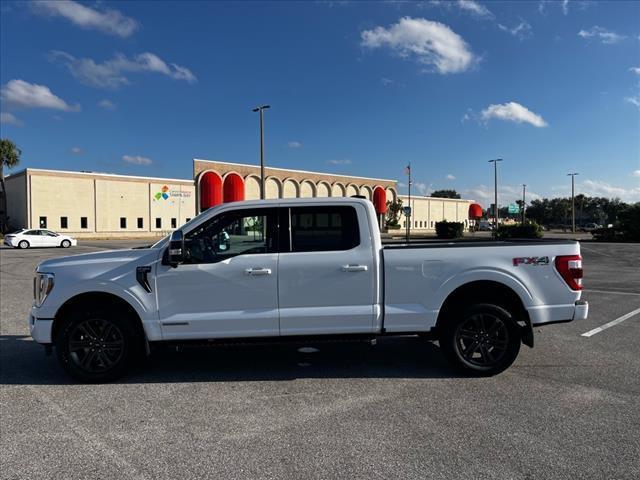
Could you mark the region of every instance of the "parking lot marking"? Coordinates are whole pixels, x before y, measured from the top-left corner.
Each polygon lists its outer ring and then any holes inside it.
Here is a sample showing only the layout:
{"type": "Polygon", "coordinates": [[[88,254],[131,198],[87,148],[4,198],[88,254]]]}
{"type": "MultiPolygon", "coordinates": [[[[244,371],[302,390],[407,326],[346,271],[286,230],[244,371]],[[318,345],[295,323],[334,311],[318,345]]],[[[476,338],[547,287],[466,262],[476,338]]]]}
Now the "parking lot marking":
{"type": "Polygon", "coordinates": [[[640,296],[640,293],[631,292],[615,291],[602,290],[592,289],[584,289],[583,292],[588,292],[601,293],[612,294],[625,295],[640,296]]]}
{"type": "Polygon", "coordinates": [[[586,337],[590,337],[622,322],[640,313],[640,308],[637,309],[626,314],[612,321],[594,329],[584,333],[580,336],[586,337]]]}

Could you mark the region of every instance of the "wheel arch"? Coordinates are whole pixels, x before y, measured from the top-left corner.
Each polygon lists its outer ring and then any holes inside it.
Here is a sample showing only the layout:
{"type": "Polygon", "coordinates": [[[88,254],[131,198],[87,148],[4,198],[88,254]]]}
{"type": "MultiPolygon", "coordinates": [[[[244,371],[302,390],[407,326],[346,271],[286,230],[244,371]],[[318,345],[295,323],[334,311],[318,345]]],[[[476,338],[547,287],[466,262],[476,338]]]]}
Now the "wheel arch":
{"type": "Polygon", "coordinates": [[[527,311],[522,300],[516,291],[506,284],[492,280],[479,280],[469,282],[459,286],[446,297],[439,311],[436,323],[436,332],[451,314],[462,307],[478,303],[491,303],[503,307],[516,316],[516,321],[521,328],[522,342],[532,348],[534,344],[532,325],[527,311]]]}
{"type": "Polygon", "coordinates": [[[72,311],[79,309],[99,306],[104,307],[120,309],[125,312],[127,316],[131,318],[137,335],[142,343],[141,347],[148,351],[148,342],[147,338],[140,315],[130,303],[121,297],[111,293],[96,291],[92,291],[79,294],[67,299],[57,311],[54,318],[51,335],[51,339],[55,342],[59,331],[65,320],[72,311]]]}

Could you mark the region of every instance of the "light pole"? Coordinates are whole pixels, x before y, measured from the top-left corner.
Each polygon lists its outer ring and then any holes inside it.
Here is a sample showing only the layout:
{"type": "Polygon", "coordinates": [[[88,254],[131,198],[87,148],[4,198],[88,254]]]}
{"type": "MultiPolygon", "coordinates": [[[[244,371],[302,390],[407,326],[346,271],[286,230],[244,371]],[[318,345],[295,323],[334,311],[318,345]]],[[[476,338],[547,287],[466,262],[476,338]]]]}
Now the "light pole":
{"type": "Polygon", "coordinates": [[[567,176],[571,176],[572,188],[572,233],[576,234],[575,233],[575,176],[580,174],[576,172],[572,173],[568,173],[567,176]]]}
{"type": "Polygon", "coordinates": [[[497,181],[498,183],[497,176],[497,163],[503,161],[503,159],[494,159],[489,161],[489,163],[494,163],[494,235],[497,234],[498,222],[498,192],[497,181]]]}
{"type": "Polygon", "coordinates": [[[265,199],[265,183],[264,160],[264,110],[270,108],[270,105],[263,105],[253,109],[252,112],[259,112],[260,122],[260,158],[261,180],[261,199],[265,199]]]}
{"type": "Polygon", "coordinates": [[[522,184],[523,188],[522,204],[521,209],[522,207],[522,225],[524,225],[525,221],[525,204],[526,184],[522,184]]]}

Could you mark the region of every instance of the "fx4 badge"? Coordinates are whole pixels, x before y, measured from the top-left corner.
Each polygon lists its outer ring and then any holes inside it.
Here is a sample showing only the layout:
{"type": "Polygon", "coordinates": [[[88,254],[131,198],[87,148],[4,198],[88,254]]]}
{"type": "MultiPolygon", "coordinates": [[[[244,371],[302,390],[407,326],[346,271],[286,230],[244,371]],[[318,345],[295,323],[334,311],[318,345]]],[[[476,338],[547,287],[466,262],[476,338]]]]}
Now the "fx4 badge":
{"type": "Polygon", "coordinates": [[[542,257],[521,257],[513,258],[513,266],[518,267],[516,266],[523,265],[535,265],[533,266],[542,265],[549,265],[549,256],[544,256],[542,257]]]}

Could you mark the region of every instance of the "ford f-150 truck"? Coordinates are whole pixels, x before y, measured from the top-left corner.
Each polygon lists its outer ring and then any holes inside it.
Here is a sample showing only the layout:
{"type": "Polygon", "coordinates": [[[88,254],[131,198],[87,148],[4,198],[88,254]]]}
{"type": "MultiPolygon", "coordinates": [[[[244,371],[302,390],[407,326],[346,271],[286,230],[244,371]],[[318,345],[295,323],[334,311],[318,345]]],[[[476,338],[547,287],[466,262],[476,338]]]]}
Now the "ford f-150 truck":
{"type": "Polygon", "coordinates": [[[37,266],[34,284],[34,302],[28,318],[32,338],[55,352],[64,370],[83,382],[108,382],[124,374],[135,359],[146,354],[157,344],[206,340],[207,345],[232,339],[297,340],[340,337],[371,338],[386,335],[420,335],[437,341],[448,360],[472,375],[493,375],[513,364],[522,343],[533,347],[533,326],[587,318],[588,304],[580,300],[583,275],[579,243],[571,241],[471,241],[382,245],[376,212],[370,201],[353,197],[248,201],[222,204],[207,210],[152,247],[99,252],[45,260],[37,266]]]}

